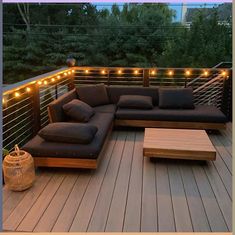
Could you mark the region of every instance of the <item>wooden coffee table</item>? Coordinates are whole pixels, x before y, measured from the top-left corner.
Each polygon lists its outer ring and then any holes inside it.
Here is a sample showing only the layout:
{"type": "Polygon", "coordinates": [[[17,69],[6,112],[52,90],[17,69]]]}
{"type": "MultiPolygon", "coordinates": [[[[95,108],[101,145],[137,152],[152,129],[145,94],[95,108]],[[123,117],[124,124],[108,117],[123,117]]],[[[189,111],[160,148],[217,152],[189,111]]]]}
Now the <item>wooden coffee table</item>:
{"type": "Polygon", "coordinates": [[[143,147],[143,154],[145,157],[168,158],[180,159],[201,160],[216,160],[216,151],[207,134],[206,131],[202,130],[175,129],[151,128],[145,128],[144,142],[143,147]]]}

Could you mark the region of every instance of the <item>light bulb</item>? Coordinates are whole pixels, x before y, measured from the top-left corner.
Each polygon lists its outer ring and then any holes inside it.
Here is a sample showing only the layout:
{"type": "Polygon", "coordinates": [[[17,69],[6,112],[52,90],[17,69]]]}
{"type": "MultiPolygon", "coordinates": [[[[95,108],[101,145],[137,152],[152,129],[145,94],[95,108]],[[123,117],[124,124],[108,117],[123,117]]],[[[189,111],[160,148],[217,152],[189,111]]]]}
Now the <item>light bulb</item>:
{"type": "Polygon", "coordinates": [[[171,69],[168,73],[169,76],[172,76],[173,75],[173,71],[171,69]]]}
{"type": "Polygon", "coordinates": [[[76,72],[74,71],[76,70],[72,70],[72,73],[76,72]]]}
{"type": "Polygon", "coordinates": [[[38,85],[41,85],[43,83],[40,81],[38,81],[38,85]]]}
{"type": "Polygon", "coordinates": [[[19,97],[20,96],[19,92],[15,92],[15,97],[19,97]]]}
{"type": "Polygon", "coordinates": [[[53,78],[50,80],[53,82],[56,80],[53,78]]]}
{"type": "Polygon", "coordinates": [[[44,85],[47,85],[48,82],[46,81],[44,81],[44,85]]]}
{"type": "Polygon", "coordinates": [[[118,70],[118,74],[121,74],[123,72],[120,70],[118,70]]]}
{"type": "Polygon", "coordinates": [[[151,72],[151,75],[155,75],[156,73],[153,69],[151,72]]]}
{"type": "Polygon", "coordinates": [[[31,90],[30,86],[29,88],[28,86],[26,89],[27,92],[30,92],[31,90]]]}
{"type": "Polygon", "coordinates": [[[89,71],[87,70],[85,70],[85,73],[89,73],[89,71]]]}
{"type": "Polygon", "coordinates": [[[104,74],[105,74],[105,70],[102,70],[101,73],[104,74]]]}
{"type": "Polygon", "coordinates": [[[191,74],[190,70],[187,70],[186,73],[187,77],[188,76],[191,74]]]}
{"type": "Polygon", "coordinates": [[[66,76],[67,74],[65,71],[64,75],[66,76]]]}
{"type": "Polygon", "coordinates": [[[58,74],[57,79],[60,79],[61,76],[59,75],[58,74]]]}
{"type": "Polygon", "coordinates": [[[209,72],[208,74],[208,71],[204,71],[204,76],[208,76],[209,72]]]}

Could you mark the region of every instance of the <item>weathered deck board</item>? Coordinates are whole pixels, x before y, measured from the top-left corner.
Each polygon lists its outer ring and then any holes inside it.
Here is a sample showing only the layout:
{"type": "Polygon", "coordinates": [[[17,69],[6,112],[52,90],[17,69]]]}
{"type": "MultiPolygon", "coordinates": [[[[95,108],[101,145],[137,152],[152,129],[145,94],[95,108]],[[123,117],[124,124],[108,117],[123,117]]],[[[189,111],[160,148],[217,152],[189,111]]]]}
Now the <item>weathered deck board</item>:
{"type": "Polygon", "coordinates": [[[217,151],[217,161],[204,163],[195,161],[159,159],[152,160],[143,158],[143,140],[144,134],[143,129],[134,129],[127,131],[114,131],[111,137],[105,153],[97,170],[59,169],[43,169],[32,188],[23,192],[11,192],[7,188],[3,188],[3,229],[7,231],[64,232],[70,231],[77,232],[99,232],[108,231],[127,232],[154,231],[169,232],[173,231],[180,232],[186,231],[209,232],[221,232],[232,231],[232,183],[231,124],[229,124],[226,131],[208,133],[217,151]]]}

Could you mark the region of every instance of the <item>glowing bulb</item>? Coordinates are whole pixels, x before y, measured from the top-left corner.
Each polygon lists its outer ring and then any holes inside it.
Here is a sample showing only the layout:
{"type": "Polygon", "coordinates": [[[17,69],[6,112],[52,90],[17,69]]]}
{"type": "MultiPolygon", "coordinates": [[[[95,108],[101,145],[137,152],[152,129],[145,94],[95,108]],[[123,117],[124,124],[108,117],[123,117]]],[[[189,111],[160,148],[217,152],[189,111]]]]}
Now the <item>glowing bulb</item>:
{"type": "Polygon", "coordinates": [[[151,73],[151,75],[155,75],[156,73],[156,71],[152,70],[151,73]]]}
{"type": "Polygon", "coordinates": [[[89,71],[87,70],[85,70],[85,73],[89,73],[89,71]]]}
{"type": "Polygon", "coordinates": [[[31,90],[30,86],[29,88],[28,86],[26,89],[27,92],[30,92],[31,90]]]}
{"type": "Polygon", "coordinates": [[[5,103],[5,99],[3,97],[2,102],[4,105],[5,103]]]}
{"type": "Polygon", "coordinates": [[[65,71],[64,75],[66,76],[67,74],[65,71]]]}
{"type": "Polygon", "coordinates": [[[191,74],[190,70],[187,70],[186,73],[187,77],[188,76],[191,74]]]}
{"type": "Polygon", "coordinates": [[[222,76],[227,76],[227,72],[226,71],[222,71],[222,76]]]}
{"type": "Polygon", "coordinates": [[[38,81],[38,85],[41,85],[43,83],[40,81],[38,81]]]}
{"type": "Polygon", "coordinates": [[[48,82],[46,81],[44,81],[44,85],[47,85],[48,82]]]}
{"type": "Polygon", "coordinates": [[[138,70],[136,70],[135,69],[134,74],[138,74],[138,70]]]}
{"type": "Polygon", "coordinates": [[[118,70],[118,74],[121,74],[123,72],[120,70],[118,70]]]}
{"type": "Polygon", "coordinates": [[[59,75],[58,74],[57,79],[60,79],[61,76],[59,75]]]}
{"type": "Polygon", "coordinates": [[[72,70],[72,73],[76,72],[74,71],[76,70],[72,70]]]}
{"type": "Polygon", "coordinates": [[[209,72],[208,74],[208,71],[204,71],[204,76],[208,76],[209,72]]]}
{"type": "Polygon", "coordinates": [[[104,74],[105,74],[105,70],[102,70],[101,73],[104,74]]]}
{"type": "Polygon", "coordinates": [[[71,74],[70,70],[68,73],[69,74],[71,74]]]}
{"type": "Polygon", "coordinates": [[[15,97],[19,97],[21,95],[17,92],[15,92],[15,97]]]}
{"type": "Polygon", "coordinates": [[[168,73],[169,76],[172,76],[173,75],[173,71],[171,69],[168,73]]]}
{"type": "Polygon", "coordinates": [[[50,80],[53,82],[56,80],[53,78],[50,80]]]}

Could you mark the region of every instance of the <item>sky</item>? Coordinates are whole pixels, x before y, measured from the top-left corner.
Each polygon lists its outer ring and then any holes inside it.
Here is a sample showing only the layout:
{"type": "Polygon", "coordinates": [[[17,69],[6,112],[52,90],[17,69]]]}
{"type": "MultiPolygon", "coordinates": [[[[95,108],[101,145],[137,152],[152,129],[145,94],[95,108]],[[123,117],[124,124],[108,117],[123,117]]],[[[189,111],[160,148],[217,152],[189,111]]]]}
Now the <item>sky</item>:
{"type": "MultiPolygon", "coordinates": [[[[215,3],[212,2],[208,3],[188,3],[185,5],[189,8],[194,8],[209,7],[213,7],[223,3],[224,2],[219,3],[217,2],[215,3]]],[[[169,6],[172,9],[176,11],[176,18],[173,20],[177,22],[181,20],[182,8],[182,4],[180,3],[170,3],[169,6]]],[[[100,9],[105,8],[110,9],[113,3],[112,2],[108,3],[102,3],[98,2],[100,3],[95,3],[93,4],[97,6],[97,9],[100,9]]],[[[122,7],[123,3],[116,3],[121,7],[122,7]]]]}

